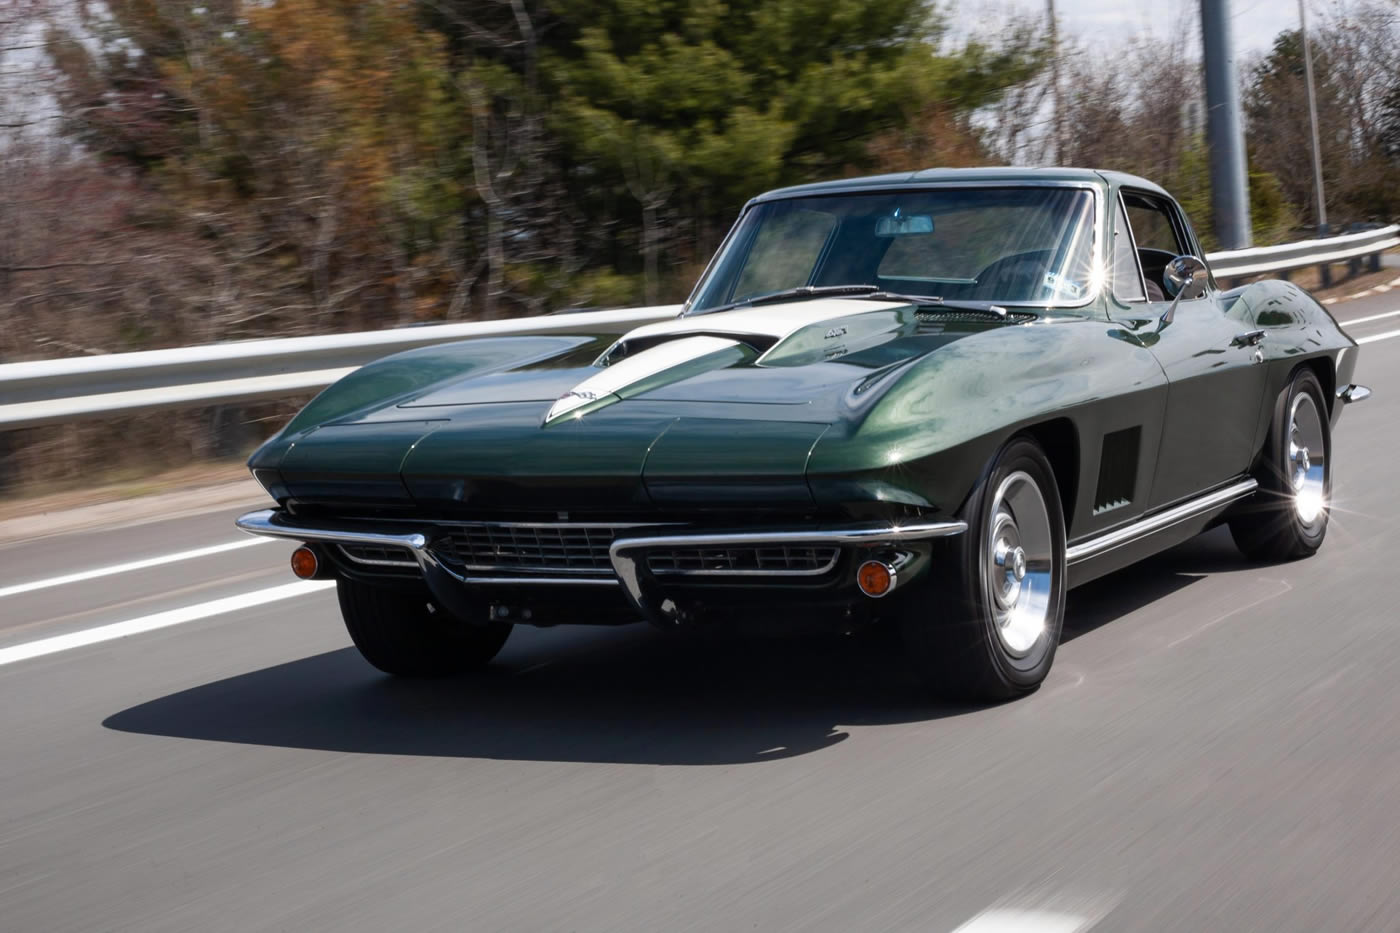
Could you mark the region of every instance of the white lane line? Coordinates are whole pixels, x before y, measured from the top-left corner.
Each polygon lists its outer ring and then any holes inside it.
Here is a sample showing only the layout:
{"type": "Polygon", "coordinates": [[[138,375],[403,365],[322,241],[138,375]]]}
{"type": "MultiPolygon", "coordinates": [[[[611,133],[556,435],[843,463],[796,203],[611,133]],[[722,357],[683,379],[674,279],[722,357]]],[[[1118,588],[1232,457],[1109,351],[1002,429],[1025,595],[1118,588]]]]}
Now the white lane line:
{"type": "Polygon", "coordinates": [[[1344,327],[1349,327],[1354,325],[1367,323],[1392,317],[1400,316],[1400,310],[1395,310],[1352,320],[1340,321],[1339,324],[1344,327]]]}
{"type": "Polygon", "coordinates": [[[953,933],[1078,933],[1089,928],[1094,923],[1091,919],[1074,915],[1039,910],[993,909],[982,913],[957,928],[953,933]]]}
{"type": "Polygon", "coordinates": [[[52,587],[118,574],[140,570],[175,562],[209,556],[259,544],[272,542],[271,538],[249,537],[235,541],[119,564],[96,568],[55,577],[0,587],[0,598],[52,587]]]}
{"type": "Polygon", "coordinates": [[[254,607],[323,590],[335,585],[335,581],[298,581],[234,596],[222,598],[125,621],[33,641],[0,649],[0,666],[198,620],[212,616],[254,607]]]}
{"type": "Polygon", "coordinates": [[[1360,338],[1354,338],[1357,344],[1364,344],[1392,338],[1400,336],[1400,330],[1385,332],[1380,334],[1370,335],[1360,338]]]}

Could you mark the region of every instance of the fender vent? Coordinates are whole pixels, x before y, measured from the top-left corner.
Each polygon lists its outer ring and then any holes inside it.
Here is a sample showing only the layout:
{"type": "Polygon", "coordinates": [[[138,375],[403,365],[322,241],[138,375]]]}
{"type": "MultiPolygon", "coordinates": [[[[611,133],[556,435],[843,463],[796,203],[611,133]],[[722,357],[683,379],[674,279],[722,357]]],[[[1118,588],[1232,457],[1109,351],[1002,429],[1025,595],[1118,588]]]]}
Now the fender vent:
{"type": "Polygon", "coordinates": [[[1141,426],[1134,427],[1106,434],[1103,439],[1098,480],[1094,502],[1093,515],[1099,515],[1127,505],[1134,499],[1141,438],[1141,426]]]}

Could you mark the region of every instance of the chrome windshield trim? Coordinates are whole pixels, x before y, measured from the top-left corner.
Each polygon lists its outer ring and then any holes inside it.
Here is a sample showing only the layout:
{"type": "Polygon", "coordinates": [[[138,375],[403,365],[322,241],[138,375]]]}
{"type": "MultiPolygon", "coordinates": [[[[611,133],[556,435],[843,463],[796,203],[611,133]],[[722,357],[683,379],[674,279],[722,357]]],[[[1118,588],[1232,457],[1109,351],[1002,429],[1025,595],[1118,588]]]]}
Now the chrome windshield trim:
{"type": "Polygon", "coordinates": [[[1067,564],[1071,565],[1095,557],[1216,509],[1222,508],[1253,493],[1258,488],[1258,482],[1252,477],[1209,493],[1204,494],[1165,511],[1144,518],[1067,548],[1067,564]]]}
{"type": "Polygon", "coordinates": [[[774,197],[761,195],[750,200],[744,207],[708,263],[683,305],[677,317],[684,318],[713,313],[711,309],[696,310],[693,305],[718,267],[718,263],[750,211],[759,206],[785,200],[868,196],[954,188],[1064,188],[1088,190],[1092,195],[1094,204],[1091,237],[1092,260],[1096,268],[1088,295],[1080,302],[1024,302],[998,301],[994,302],[1011,310],[1022,308],[1046,311],[1070,311],[1081,310],[1095,304],[1106,294],[1107,269],[1112,257],[1104,258],[1105,244],[1110,240],[1104,235],[1108,225],[1106,195],[1112,185],[1105,179],[1097,181],[1086,179],[1005,179],[996,181],[980,180],[919,182],[912,180],[906,183],[847,189],[829,192],[792,193],[774,197]]]}

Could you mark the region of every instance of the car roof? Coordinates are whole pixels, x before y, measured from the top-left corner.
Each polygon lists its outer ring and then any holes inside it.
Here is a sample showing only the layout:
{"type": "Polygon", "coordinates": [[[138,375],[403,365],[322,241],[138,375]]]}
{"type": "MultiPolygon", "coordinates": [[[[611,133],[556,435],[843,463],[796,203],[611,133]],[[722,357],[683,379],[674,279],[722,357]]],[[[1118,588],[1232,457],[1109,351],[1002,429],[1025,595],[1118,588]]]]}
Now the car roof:
{"type": "Polygon", "coordinates": [[[932,168],[916,171],[843,179],[781,188],[766,192],[752,199],[749,204],[786,198],[875,191],[888,188],[908,188],[931,187],[951,183],[984,183],[990,185],[1009,183],[1064,184],[1085,184],[1125,186],[1165,195],[1166,191],[1154,183],[1130,174],[1113,171],[1065,167],[989,167],[985,168],[932,168]]]}

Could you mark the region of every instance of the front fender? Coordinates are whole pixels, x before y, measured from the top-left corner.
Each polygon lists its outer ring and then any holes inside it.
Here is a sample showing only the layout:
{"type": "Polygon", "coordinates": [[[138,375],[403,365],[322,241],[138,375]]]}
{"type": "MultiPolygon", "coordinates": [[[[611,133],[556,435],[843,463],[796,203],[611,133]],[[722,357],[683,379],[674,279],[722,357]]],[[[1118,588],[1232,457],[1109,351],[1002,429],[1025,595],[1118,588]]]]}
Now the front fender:
{"type": "Polygon", "coordinates": [[[1136,336],[1102,319],[1054,319],[1034,324],[992,330],[948,344],[897,373],[864,418],[834,426],[818,442],[809,461],[808,479],[818,503],[847,505],[864,500],[901,503],[942,514],[955,514],[996,451],[1019,430],[1051,420],[1068,417],[1080,437],[1098,439],[1106,432],[1132,423],[1159,422],[1166,382],[1160,366],[1136,336]]]}

